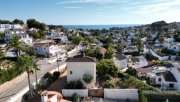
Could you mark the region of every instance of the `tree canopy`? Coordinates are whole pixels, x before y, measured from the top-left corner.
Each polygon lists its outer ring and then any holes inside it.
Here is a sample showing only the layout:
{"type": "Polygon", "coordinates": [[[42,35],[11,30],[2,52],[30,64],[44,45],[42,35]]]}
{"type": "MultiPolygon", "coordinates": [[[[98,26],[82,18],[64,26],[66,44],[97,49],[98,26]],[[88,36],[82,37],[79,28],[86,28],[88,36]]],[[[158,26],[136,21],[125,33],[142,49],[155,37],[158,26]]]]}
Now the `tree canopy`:
{"type": "Polygon", "coordinates": [[[24,23],[22,20],[18,19],[14,19],[13,23],[16,24],[18,24],[23,25],[24,23]]]}
{"type": "Polygon", "coordinates": [[[36,19],[29,19],[28,18],[27,23],[28,28],[34,28],[39,29],[44,31],[46,27],[47,26],[43,23],[39,23],[41,22],[34,20],[36,19]]]}
{"type": "Polygon", "coordinates": [[[102,60],[96,65],[97,73],[98,77],[102,78],[100,79],[107,78],[107,76],[109,76],[116,77],[118,72],[118,68],[116,66],[113,61],[109,60],[102,60]]]}
{"type": "Polygon", "coordinates": [[[113,48],[109,47],[106,52],[104,56],[104,58],[109,59],[110,59],[114,56],[115,52],[114,52],[113,48]]]}

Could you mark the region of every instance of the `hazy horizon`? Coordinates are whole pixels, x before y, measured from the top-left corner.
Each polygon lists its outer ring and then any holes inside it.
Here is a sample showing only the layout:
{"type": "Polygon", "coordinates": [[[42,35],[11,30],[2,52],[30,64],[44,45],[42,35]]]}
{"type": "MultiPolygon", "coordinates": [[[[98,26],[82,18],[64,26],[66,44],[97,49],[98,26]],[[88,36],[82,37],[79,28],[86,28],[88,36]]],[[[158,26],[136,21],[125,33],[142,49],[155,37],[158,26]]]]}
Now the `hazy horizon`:
{"type": "Polygon", "coordinates": [[[163,20],[169,23],[170,22],[176,22],[180,21],[180,14],[179,16],[180,8],[180,0],[141,0],[142,1],[136,0],[27,0],[1,0],[0,6],[0,10],[1,14],[0,19],[4,20],[8,20],[21,19],[24,21],[30,18],[32,18],[36,19],[41,22],[43,22],[49,25],[51,24],[56,25],[107,25],[128,24],[149,24],[156,21],[160,21],[163,20]]]}

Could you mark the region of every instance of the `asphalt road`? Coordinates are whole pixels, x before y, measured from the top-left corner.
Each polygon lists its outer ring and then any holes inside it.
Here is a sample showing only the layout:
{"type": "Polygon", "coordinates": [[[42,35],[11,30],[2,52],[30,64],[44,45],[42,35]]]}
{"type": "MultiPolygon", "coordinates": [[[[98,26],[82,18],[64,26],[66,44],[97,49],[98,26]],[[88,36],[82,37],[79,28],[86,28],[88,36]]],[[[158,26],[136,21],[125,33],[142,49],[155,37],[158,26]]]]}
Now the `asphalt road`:
{"type": "MultiPolygon", "coordinates": [[[[0,94],[0,102],[6,102],[11,97],[20,91],[24,88],[28,86],[28,80],[26,77],[26,79],[20,82],[4,92],[0,94]]],[[[51,64],[45,65],[39,65],[40,70],[37,72],[38,78],[39,80],[45,73],[57,68],[57,64],[56,62],[51,64]]],[[[35,81],[35,76],[33,73],[30,77],[31,83],[34,83],[35,81]]],[[[59,66],[63,65],[65,62],[66,61],[57,62],[59,63],[59,66]]],[[[73,57],[71,56],[77,55],[78,51],[77,51],[69,56],[73,57]]]]}

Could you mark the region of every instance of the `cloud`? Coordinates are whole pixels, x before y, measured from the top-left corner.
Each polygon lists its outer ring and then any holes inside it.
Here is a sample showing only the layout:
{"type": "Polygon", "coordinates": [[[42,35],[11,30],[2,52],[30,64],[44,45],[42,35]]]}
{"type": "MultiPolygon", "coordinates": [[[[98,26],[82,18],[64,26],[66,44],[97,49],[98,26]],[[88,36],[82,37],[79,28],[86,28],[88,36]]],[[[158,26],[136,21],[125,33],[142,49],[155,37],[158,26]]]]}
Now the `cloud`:
{"type": "Polygon", "coordinates": [[[62,8],[69,9],[77,9],[82,8],[84,7],[76,6],[66,6],[68,7],[64,7],[62,8]]]}
{"type": "Polygon", "coordinates": [[[161,2],[155,3],[150,3],[149,5],[145,5],[139,6],[138,10],[133,12],[136,14],[145,15],[150,14],[161,13],[167,11],[171,11],[176,10],[176,7],[180,6],[180,0],[176,0],[172,1],[173,0],[169,1],[171,0],[161,0],[161,2]]]}
{"type": "Polygon", "coordinates": [[[68,0],[59,2],[55,3],[57,4],[75,4],[82,3],[80,4],[84,3],[88,3],[101,4],[109,4],[116,3],[127,2],[127,0],[120,0],[122,1],[118,0],[68,0]]]}

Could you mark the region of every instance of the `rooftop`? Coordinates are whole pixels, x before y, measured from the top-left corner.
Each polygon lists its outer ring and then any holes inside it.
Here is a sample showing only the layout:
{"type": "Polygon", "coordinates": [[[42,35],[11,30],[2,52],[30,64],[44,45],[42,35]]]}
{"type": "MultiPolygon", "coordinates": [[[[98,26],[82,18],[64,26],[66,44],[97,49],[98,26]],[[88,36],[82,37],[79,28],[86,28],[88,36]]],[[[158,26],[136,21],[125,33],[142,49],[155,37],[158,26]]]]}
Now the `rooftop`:
{"type": "Polygon", "coordinates": [[[93,58],[81,56],[79,55],[77,56],[73,56],[75,57],[69,58],[65,61],[67,62],[96,62],[93,58]]]}
{"type": "Polygon", "coordinates": [[[115,56],[118,60],[122,60],[126,59],[126,56],[125,56],[121,54],[116,54],[115,56]]]}
{"type": "Polygon", "coordinates": [[[174,76],[170,71],[165,71],[167,72],[162,72],[163,78],[164,76],[165,81],[172,82],[177,82],[176,78],[174,76]]]}

